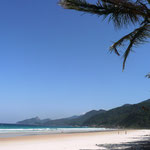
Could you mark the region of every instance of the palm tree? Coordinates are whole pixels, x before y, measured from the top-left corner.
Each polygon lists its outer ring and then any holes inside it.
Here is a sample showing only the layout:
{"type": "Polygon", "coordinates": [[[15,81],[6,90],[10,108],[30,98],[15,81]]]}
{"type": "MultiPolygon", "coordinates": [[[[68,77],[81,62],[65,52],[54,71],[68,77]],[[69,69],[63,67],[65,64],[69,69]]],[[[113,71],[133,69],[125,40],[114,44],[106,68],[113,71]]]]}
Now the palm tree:
{"type": "Polygon", "coordinates": [[[113,51],[118,55],[120,56],[120,48],[122,48],[126,45],[125,49],[123,51],[123,59],[124,57],[123,64],[123,71],[124,69],[127,58],[132,50],[133,47],[144,43],[147,42],[150,37],[150,0],[97,0],[97,3],[93,4],[94,3],[90,3],[85,0],[60,0],[59,3],[63,8],[67,9],[71,9],[87,13],[94,14],[98,16],[103,16],[104,19],[108,18],[108,22],[112,21],[116,27],[120,28],[125,27],[132,24],[135,26],[135,29],[130,33],[124,36],[119,40],[113,43],[113,44],[110,48],[111,53],[113,51]]]}

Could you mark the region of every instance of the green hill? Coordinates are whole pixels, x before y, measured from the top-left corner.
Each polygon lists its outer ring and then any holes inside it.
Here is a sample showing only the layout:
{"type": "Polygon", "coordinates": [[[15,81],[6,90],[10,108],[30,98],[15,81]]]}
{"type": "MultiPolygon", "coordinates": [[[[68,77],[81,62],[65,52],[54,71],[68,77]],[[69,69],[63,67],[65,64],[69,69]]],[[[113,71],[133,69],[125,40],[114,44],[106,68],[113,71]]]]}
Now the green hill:
{"type": "Polygon", "coordinates": [[[72,118],[66,118],[54,120],[50,120],[50,121],[44,123],[44,125],[57,126],[81,126],[83,125],[83,121],[84,122],[88,119],[97,114],[99,114],[105,112],[105,110],[101,110],[97,111],[95,110],[91,110],[93,111],[88,112],[83,115],[79,116],[75,118],[73,117],[74,118],[70,117],[72,118]]]}
{"type": "Polygon", "coordinates": [[[150,128],[150,99],[145,101],[144,101],[140,103],[131,105],[129,104],[123,105],[123,106],[112,109],[101,114],[96,114],[98,115],[93,116],[85,121],[83,124],[83,125],[94,126],[114,127],[118,127],[133,128],[150,128]]]}
{"type": "Polygon", "coordinates": [[[83,115],[78,116],[74,116],[66,118],[52,120],[50,119],[46,119],[42,120],[38,117],[32,118],[17,122],[17,124],[32,125],[37,125],[52,126],[81,126],[83,125],[83,121],[84,122],[91,117],[97,114],[99,114],[105,112],[105,110],[101,110],[95,111],[97,110],[94,110],[90,111],[86,113],[83,115]]]}
{"type": "Polygon", "coordinates": [[[128,128],[150,128],[150,99],[148,100],[147,100],[137,104],[127,104],[120,107],[115,108],[107,111],[103,110],[97,110],[99,111],[93,110],[88,112],[83,115],[79,116],[74,116],[67,118],[58,119],[54,120],[46,119],[42,120],[37,117],[29,119],[24,120],[16,123],[21,124],[26,124],[26,125],[30,124],[35,125],[54,126],[96,126],[101,127],[128,128]]]}

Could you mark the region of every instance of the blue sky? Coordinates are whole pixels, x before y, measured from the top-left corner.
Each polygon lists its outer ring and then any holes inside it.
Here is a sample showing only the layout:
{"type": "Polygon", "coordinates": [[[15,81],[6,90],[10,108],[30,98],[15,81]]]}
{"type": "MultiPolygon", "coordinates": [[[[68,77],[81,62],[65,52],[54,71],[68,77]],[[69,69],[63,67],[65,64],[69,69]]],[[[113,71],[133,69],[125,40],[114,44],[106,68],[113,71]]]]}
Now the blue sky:
{"type": "Polygon", "coordinates": [[[0,122],[15,122],[19,120],[36,116],[43,118],[58,118],[81,114],[93,109],[108,109],[119,106],[126,103],[136,103],[150,98],[150,80],[143,76],[150,71],[149,44],[143,45],[135,49],[135,53],[132,53],[128,58],[125,71],[122,73],[122,63],[123,59],[114,54],[110,54],[108,50],[110,45],[126,33],[132,29],[116,30],[111,23],[108,25],[106,21],[102,22],[102,19],[91,15],[81,15],[82,13],[74,11],[62,9],[55,0],[2,0],[0,3],[0,105],[0,122]]]}

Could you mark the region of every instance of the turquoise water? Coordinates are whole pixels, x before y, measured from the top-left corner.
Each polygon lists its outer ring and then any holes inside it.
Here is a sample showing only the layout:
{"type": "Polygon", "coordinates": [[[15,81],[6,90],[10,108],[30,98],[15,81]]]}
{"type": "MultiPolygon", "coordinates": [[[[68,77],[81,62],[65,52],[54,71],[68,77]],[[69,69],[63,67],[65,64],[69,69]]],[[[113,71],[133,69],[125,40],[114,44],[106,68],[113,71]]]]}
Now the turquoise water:
{"type": "Polygon", "coordinates": [[[100,128],[96,128],[80,127],[58,127],[42,126],[26,125],[9,124],[0,124],[0,137],[9,137],[22,136],[35,135],[52,134],[69,133],[73,133],[90,132],[94,132],[107,130],[111,130],[112,129],[100,128]]]}
{"type": "MultiPolygon", "coordinates": [[[[13,124],[0,124],[0,129],[35,129],[42,128],[40,129],[51,128],[57,128],[57,127],[43,126],[31,125],[27,125],[13,124]]],[[[64,128],[66,128],[65,126],[64,128]]],[[[67,128],[69,128],[68,126],[67,128]]]]}

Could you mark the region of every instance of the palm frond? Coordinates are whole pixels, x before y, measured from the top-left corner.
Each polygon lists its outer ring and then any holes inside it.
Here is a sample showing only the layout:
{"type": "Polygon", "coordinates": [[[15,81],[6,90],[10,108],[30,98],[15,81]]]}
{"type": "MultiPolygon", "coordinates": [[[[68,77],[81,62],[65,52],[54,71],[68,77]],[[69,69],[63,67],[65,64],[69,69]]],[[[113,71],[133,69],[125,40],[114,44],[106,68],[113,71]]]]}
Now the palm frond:
{"type": "Polygon", "coordinates": [[[150,73],[146,74],[148,75],[145,75],[146,78],[150,78],[150,73]]]}
{"type": "Polygon", "coordinates": [[[146,24],[144,25],[143,26],[136,29],[132,32],[126,35],[116,42],[110,47],[110,51],[114,51],[115,53],[119,54],[118,49],[119,48],[124,45],[125,42],[129,41],[129,44],[127,48],[124,53],[123,57],[124,57],[123,65],[123,69],[124,71],[126,61],[128,56],[130,55],[128,54],[132,51],[132,47],[134,46],[138,46],[136,45],[142,44],[148,41],[147,40],[149,37],[150,39],[150,25],[146,24]]]}
{"type": "Polygon", "coordinates": [[[97,0],[99,1],[95,4],[91,4],[89,3],[85,0],[60,0],[59,4],[64,8],[68,9],[72,9],[88,13],[93,14],[104,17],[104,19],[108,17],[109,19],[109,21],[113,21],[116,27],[122,27],[123,25],[127,25],[130,23],[136,24],[134,23],[139,22],[140,22],[143,17],[146,16],[145,12],[145,8],[139,4],[128,0],[97,0]]]}
{"type": "Polygon", "coordinates": [[[110,51],[114,51],[117,55],[120,55],[120,51],[118,49],[123,46],[127,42],[128,42],[127,47],[123,55],[124,59],[123,64],[123,71],[124,69],[127,58],[132,50],[132,47],[136,46],[145,42],[149,37],[150,39],[150,0],[97,0],[97,4],[96,2],[95,4],[87,2],[87,0],[60,0],[59,3],[62,7],[67,9],[71,9],[101,16],[103,16],[104,19],[108,18],[109,23],[111,20],[117,28],[118,27],[119,28],[125,26],[132,24],[131,23],[135,25],[137,22],[140,27],[136,29],[132,32],[126,35],[116,42],[113,45],[110,49],[110,51]]]}

